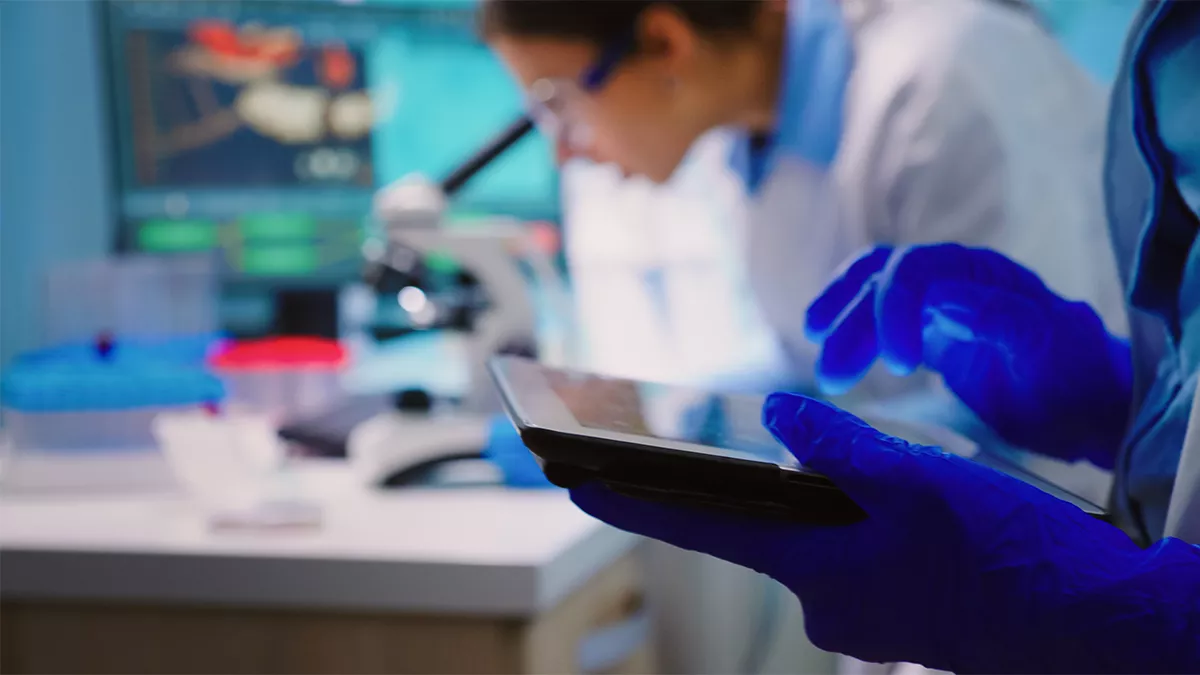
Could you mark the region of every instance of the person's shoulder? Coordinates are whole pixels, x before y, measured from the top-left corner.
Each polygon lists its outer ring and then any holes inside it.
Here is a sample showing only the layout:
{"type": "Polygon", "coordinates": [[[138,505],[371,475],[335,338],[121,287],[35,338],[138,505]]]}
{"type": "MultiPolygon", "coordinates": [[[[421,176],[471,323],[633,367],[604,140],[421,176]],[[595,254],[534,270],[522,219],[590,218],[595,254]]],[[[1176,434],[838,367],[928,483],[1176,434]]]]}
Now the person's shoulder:
{"type": "Polygon", "coordinates": [[[928,118],[952,99],[961,105],[968,97],[961,95],[947,96],[947,92],[962,88],[974,68],[964,60],[963,33],[969,19],[961,6],[961,0],[846,0],[846,12],[854,33],[855,55],[854,68],[848,87],[847,97],[851,103],[845,111],[849,127],[860,129],[868,136],[889,135],[897,127],[923,126],[920,120],[928,118]],[[863,14],[855,17],[856,9],[863,14]],[[949,6],[940,11],[937,6],[949,6]]]}
{"type": "Polygon", "coordinates": [[[901,80],[910,79],[924,73],[930,63],[941,63],[954,54],[958,46],[959,36],[971,13],[961,0],[846,0],[843,5],[846,18],[854,35],[856,67],[887,68],[901,80]]]}
{"type": "Polygon", "coordinates": [[[846,13],[855,34],[857,79],[877,97],[912,97],[922,93],[935,100],[943,91],[952,90],[960,97],[982,94],[976,88],[984,83],[991,89],[1029,85],[1028,76],[1084,83],[1087,77],[1040,22],[1035,9],[1018,0],[846,0],[846,13]],[[1020,76],[1004,77],[1002,67],[1020,76]]]}
{"type": "Polygon", "coordinates": [[[854,34],[855,54],[854,68],[848,87],[847,125],[862,132],[869,139],[892,138],[899,129],[909,133],[943,114],[939,110],[951,104],[960,110],[974,98],[970,81],[974,67],[964,48],[964,33],[969,27],[972,13],[962,6],[975,0],[846,0],[845,10],[854,34]]]}

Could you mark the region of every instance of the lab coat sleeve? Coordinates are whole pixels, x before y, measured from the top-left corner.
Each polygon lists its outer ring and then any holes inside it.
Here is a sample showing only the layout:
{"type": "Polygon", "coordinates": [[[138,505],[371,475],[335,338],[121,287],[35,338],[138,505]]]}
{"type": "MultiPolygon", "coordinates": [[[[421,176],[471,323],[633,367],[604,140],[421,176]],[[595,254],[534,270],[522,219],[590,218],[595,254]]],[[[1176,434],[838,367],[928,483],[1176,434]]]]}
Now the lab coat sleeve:
{"type": "Polygon", "coordinates": [[[1200,546],[1200,397],[1194,397],[1188,424],[1165,525],[1165,535],[1175,537],[1200,546]]]}
{"type": "Polygon", "coordinates": [[[874,241],[907,244],[949,241],[997,248],[1005,233],[1006,162],[1003,144],[985,104],[965,68],[950,58],[934,69],[925,68],[895,90],[877,129],[872,158],[868,163],[867,196],[875,195],[876,208],[868,212],[867,227],[873,230],[874,241]]]}

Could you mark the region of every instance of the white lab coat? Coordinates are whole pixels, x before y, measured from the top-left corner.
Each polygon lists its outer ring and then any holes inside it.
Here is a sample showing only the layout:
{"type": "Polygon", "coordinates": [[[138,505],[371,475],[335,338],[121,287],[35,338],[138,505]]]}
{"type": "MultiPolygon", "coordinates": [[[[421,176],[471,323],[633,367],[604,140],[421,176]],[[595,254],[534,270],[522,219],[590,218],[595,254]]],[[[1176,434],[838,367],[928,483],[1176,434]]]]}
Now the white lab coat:
{"type": "Polygon", "coordinates": [[[1165,535],[1176,537],[1193,544],[1200,545],[1200,396],[1194,397],[1183,449],[1167,515],[1165,535]]]}
{"type": "MultiPolygon", "coordinates": [[[[723,165],[729,141],[720,130],[706,137],[671,184],[658,189],[640,181],[623,181],[608,167],[571,166],[563,173],[567,252],[592,368],[621,375],[670,381],[757,365],[763,371],[788,369],[792,380],[810,378],[817,349],[803,334],[805,310],[846,258],[876,243],[905,244],[948,240],[993,248],[1032,268],[1059,294],[1093,304],[1114,333],[1126,332],[1124,300],[1105,226],[1101,178],[1104,141],[1104,93],[1033,19],[995,0],[840,0],[851,27],[855,64],[847,87],[842,138],[834,164],[826,171],[784,153],[754,196],[735,202],[728,187],[738,179],[723,165]],[[639,275],[653,269],[665,271],[667,297],[651,301],[639,275]],[[752,313],[730,308],[735,299],[754,305],[752,313]],[[768,332],[783,349],[774,352],[761,333],[768,332]]],[[[876,371],[861,390],[882,395],[915,385],[876,371]]]]}
{"type": "MultiPolygon", "coordinates": [[[[780,338],[800,375],[809,375],[818,350],[804,335],[805,307],[823,290],[843,260],[870,245],[952,241],[993,248],[1034,269],[1058,294],[1092,303],[1115,333],[1126,331],[1123,297],[1105,228],[1101,176],[1105,116],[1104,93],[1031,17],[993,0],[842,0],[854,41],[854,65],[846,93],[842,141],[832,167],[826,171],[784,153],[752,200],[743,242],[751,285],[764,317],[780,338]]],[[[900,386],[884,372],[874,372],[865,385],[883,395],[900,386]]]]}
{"type": "Polygon", "coordinates": [[[642,179],[625,180],[615,168],[572,162],[563,172],[565,243],[578,325],[583,341],[584,367],[607,374],[656,381],[687,382],[708,381],[715,375],[780,361],[777,348],[749,292],[734,233],[745,218],[745,199],[740,180],[727,168],[728,137],[711,133],[693,148],[686,163],[668,185],[656,186],[642,179]]]}

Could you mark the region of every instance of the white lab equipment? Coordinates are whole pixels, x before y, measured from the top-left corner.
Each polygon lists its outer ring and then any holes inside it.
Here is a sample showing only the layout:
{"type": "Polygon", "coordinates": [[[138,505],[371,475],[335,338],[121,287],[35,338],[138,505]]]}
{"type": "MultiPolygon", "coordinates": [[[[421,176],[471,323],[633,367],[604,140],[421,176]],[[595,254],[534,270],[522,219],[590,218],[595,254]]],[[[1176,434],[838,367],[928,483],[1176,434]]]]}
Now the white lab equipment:
{"type": "MultiPolygon", "coordinates": [[[[538,242],[536,232],[513,219],[499,218],[457,227],[445,222],[446,197],[443,187],[415,174],[382,189],[375,198],[376,220],[384,226],[387,245],[365,249],[369,264],[387,266],[394,256],[446,254],[478,279],[488,299],[469,333],[439,335],[435,340],[402,340],[397,343],[399,360],[403,361],[406,341],[412,344],[413,352],[438,359],[448,375],[466,385],[457,392],[460,402],[447,412],[442,405],[419,409],[395,408],[370,418],[349,435],[347,453],[359,479],[372,486],[422,466],[481,452],[487,443],[491,417],[502,410],[487,369],[487,361],[501,350],[534,345],[543,361],[560,365],[573,354],[573,310],[563,280],[538,242]],[[532,281],[522,272],[522,263],[532,272],[532,281]]],[[[414,364],[412,386],[428,372],[428,364],[414,364]]],[[[361,371],[349,374],[360,386],[364,379],[361,371]]],[[[430,388],[425,395],[440,393],[430,388]]]]}
{"type": "Polygon", "coordinates": [[[491,420],[489,416],[451,409],[395,410],[375,416],[354,428],[347,442],[347,459],[356,478],[362,485],[403,484],[419,472],[450,460],[479,458],[489,440],[491,420]]]}
{"type": "Polygon", "coordinates": [[[446,197],[440,185],[414,174],[380,190],[375,199],[376,219],[383,225],[388,247],[366,249],[369,262],[378,263],[399,251],[428,255],[436,252],[448,255],[477,278],[488,298],[488,307],[481,312],[468,339],[470,384],[463,406],[476,411],[499,411],[486,367],[487,360],[498,351],[514,344],[536,344],[543,359],[557,363],[571,357],[572,311],[565,285],[546,252],[541,249],[535,232],[514,219],[497,217],[484,222],[455,226],[445,222],[446,197]],[[556,314],[556,324],[565,329],[548,334],[545,329],[550,323],[539,319],[538,308],[556,314]],[[522,271],[522,262],[533,272],[532,285],[522,271]],[[535,293],[541,294],[540,308],[534,302],[535,293]]]}

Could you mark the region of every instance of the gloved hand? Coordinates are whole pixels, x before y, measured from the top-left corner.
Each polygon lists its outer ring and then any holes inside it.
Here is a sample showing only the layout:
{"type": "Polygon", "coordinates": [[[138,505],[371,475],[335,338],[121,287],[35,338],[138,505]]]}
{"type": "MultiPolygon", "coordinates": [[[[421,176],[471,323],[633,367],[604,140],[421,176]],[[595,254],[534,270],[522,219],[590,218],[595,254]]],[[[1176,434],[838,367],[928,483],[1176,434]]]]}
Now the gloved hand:
{"type": "Polygon", "coordinates": [[[817,365],[817,382],[827,393],[841,393],[862,377],[878,356],[897,374],[909,374],[922,364],[941,374],[947,385],[978,417],[1008,443],[1063,460],[1087,459],[1104,468],[1111,468],[1127,423],[1132,391],[1132,366],[1128,343],[1109,334],[1098,316],[1088,305],[1063,299],[1050,291],[1034,273],[994,251],[951,244],[936,244],[903,249],[877,248],[853,261],[808,309],[806,329],[822,349],[817,365]]]}
{"type": "Polygon", "coordinates": [[[881,434],[858,419],[827,404],[791,394],[775,394],[764,407],[764,422],[803,464],[830,477],[867,512],[868,518],[854,525],[823,527],[762,520],[627,498],[592,483],[571,491],[572,498],[582,509],[614,526],[737,563],[773,577],[800,597],[809,638],[818,647],[875,662],[913,662],[958,673],[1077,672],[1200,672],[1200,548],[1170,538],[1147,550],[1140,549],[1120,531],[1031,486],[969,460],[881,434]]]}

